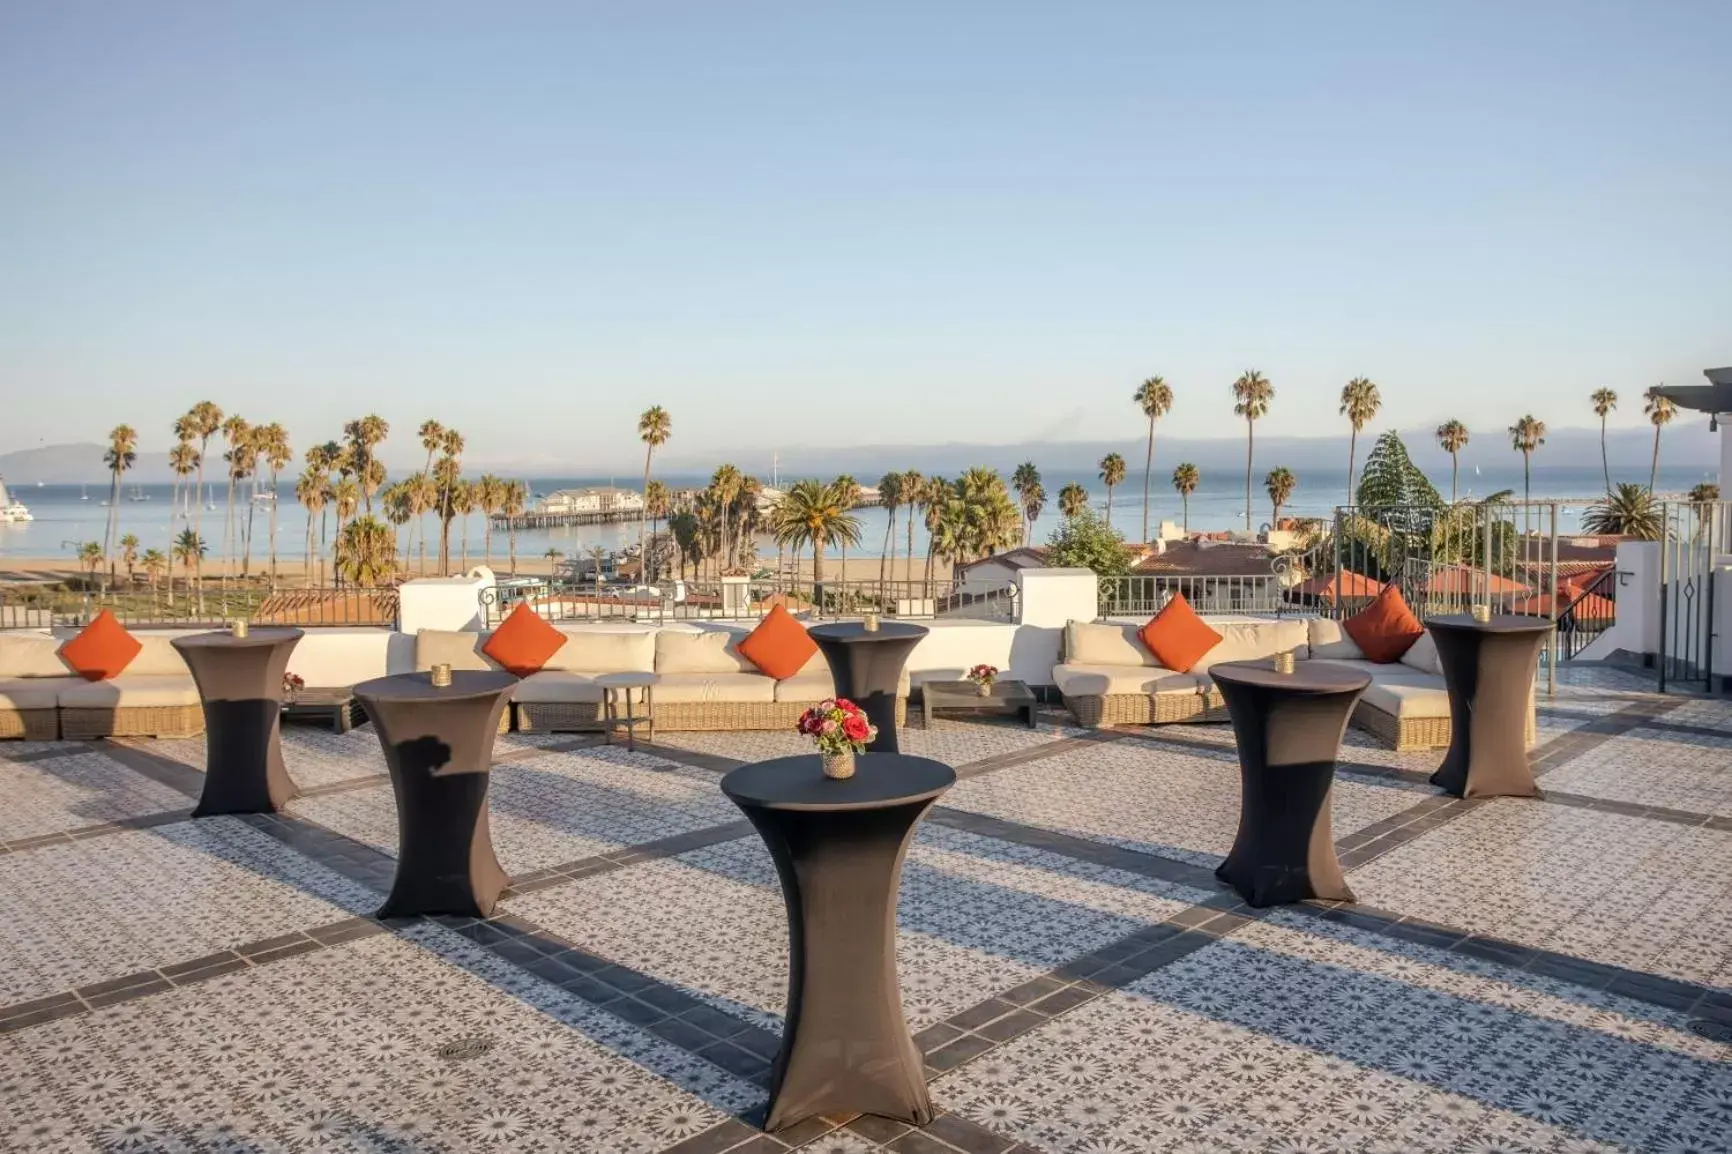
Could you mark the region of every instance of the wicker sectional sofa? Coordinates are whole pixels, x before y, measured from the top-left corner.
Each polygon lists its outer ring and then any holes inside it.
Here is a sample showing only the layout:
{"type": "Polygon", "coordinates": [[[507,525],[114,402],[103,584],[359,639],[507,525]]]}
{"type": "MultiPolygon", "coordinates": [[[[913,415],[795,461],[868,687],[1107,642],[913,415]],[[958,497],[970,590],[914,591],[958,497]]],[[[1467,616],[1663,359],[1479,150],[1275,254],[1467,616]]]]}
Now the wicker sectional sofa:
{"type": "MultiPolygon", "coordinates": [[[[822,653],[815,654],[796,675],[778,681],[763,674],[736,649],[748,631],[718,626],[675,625],[660,628],[600,627],[565,631],[567,640],[541,670],[522,679],[512,699],[517,728],[524,731],[592,730],[602,722],[603,689],[596,679],[611,672],[652,672],[660,675],[652,693],[654,725],[665,730],[768,730],[792,728],[802,711],[834,693],[834,683],[822,653]]],[[[500,669],[482,650],[490,634],[423,630],[416,637],[416,668],[426,671],[436,662],[451,664],[454,669],[500,669]]],[[[897,700],[897,721],[905,721],[910,679],[905,671],[897,700]]]]}
{"type": "Polygon", "coordinates": [[[189,670],[166,636],[137,635],[142,649],[119,677],[90,682],[72,672],[59,656],[62,640],[44,633],[0,633],[0,738],[86,740],[114,736],[187,736],[203,732],[203,715],[197,688],[189,670]]]}
{"type": "MultiPolygon", "coordinates": [[[[1054,680],[1067,707],[1085,727],[1227,720],[1224,704],[1207,671],[1216,662],[1262,658],[1290,650],[1301,660],[1326,660],[1365,670],[1373,679],[1353,714],[1353,724],[1398,751],[1444,747],[1450,743],[1450,704],[1435,645],[1428,633],[1396,663],[1370,663],[1338,621],[1314,618],[1264,621],[1210,622],[1223,638],[1198,665],[1183,673],[1161,666],[1137,637],[1138,625],[1072,622],[1066,627],[1061,662],[1054,670],[1054,680]]],[[[1527,734],[1534,739],[1534,710],[1530,698],[1527,734]]]]}

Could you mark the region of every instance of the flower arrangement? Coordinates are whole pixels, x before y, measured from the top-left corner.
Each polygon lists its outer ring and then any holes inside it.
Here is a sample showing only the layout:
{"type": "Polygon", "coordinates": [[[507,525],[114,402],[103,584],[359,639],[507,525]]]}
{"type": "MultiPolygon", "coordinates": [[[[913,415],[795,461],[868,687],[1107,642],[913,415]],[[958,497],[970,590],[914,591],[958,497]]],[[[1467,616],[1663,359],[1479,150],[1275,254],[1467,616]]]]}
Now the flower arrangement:
{"type": "Polygon", "coordinates": [[[854,758],[879,733],[859,706],[846,699],[837,698],[824,700],[803,713],[796,724],[798,732],[813,739],[821,754],[825,775],[837,778],[851,777],[854,771],[854,758]]]}
{"type": "Polygon", "coordinates": [[[283,695],[292,700],[304,689],[305,683],[303,677],[291,672],[285,672],[283,679],[283,695]]]}
{"type": "Polygon", "coordinates": [[[970,668],[966,676],[969,681],[975,684],[981,696],[989,696],[999,673],[998,669],[992,665],[983,663],[970,668]]]}

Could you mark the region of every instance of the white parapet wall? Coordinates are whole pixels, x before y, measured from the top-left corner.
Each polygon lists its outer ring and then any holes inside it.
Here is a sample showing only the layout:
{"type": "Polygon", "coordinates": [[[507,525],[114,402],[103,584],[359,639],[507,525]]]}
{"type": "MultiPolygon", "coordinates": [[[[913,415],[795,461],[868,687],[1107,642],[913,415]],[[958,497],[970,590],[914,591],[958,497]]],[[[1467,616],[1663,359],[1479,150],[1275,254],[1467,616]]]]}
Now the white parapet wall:
{"type": "Polygon", "coordinates": [[[477,567],[464,576],[413,579],[399,586],[399,630],[411,636],[422,629],[453,630],[480,630],[483,626],[481,598],[483,592],[496,587],[493,573],[484,567],[477,567]]]}

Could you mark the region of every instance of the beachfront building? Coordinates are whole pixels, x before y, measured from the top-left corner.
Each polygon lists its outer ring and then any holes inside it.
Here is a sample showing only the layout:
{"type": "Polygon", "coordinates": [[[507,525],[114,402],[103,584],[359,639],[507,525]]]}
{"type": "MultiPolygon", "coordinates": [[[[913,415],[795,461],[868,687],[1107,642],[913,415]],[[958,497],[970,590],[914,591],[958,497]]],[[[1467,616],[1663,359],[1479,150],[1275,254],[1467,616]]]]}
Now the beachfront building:
{"type": "Polygon", "coordinates": [[[537,512],[545,515],[558,516],[589,514],[599,515],[624,514],[636,515],[644,509],[644,497],[637,491],[611,486],[557,490],[545,496],[538,504],[537,512]]]}

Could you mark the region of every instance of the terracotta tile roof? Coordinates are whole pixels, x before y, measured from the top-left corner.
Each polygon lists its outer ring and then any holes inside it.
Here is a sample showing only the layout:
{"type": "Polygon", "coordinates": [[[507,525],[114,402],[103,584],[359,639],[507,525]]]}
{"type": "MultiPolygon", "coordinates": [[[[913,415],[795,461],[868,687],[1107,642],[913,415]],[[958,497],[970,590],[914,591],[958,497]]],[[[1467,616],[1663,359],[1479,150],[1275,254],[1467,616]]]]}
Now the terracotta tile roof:
{"type": "Polygon", "coordinates": [[[1269,576],[1273,575],[1272,558],[1266,546],[1259,544],[1233,544],[1205,545],[1198,541],[1168,542],[1163,552],[1147,555],[1133,568],[1137,574],[1212,576],[1269,576]]]}

